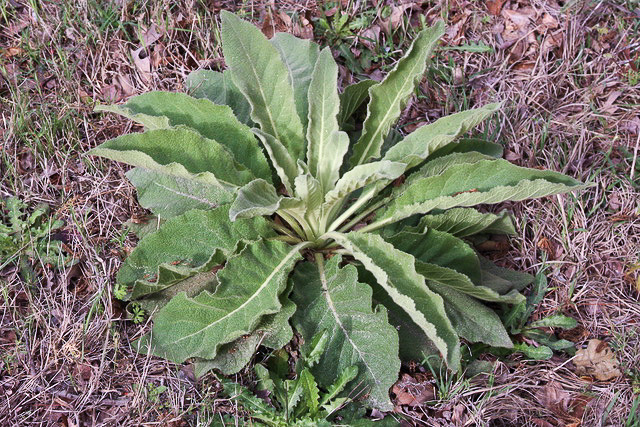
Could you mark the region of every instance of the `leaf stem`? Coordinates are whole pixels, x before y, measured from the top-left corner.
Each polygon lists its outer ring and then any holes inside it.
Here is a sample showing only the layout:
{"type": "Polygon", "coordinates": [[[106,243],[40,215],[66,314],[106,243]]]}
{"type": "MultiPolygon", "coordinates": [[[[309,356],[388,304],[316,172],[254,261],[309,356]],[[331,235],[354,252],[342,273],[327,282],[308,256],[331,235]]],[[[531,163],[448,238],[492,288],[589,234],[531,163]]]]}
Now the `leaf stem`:
{"type": "Polygon", "coordinates": [[[376,221],[367,225],[357,231],[361,232],[368,232],[376,230],[383,227],[387,225],[392,222],[388,219],[377,221],[376,221]]]}
{"type": "Polygon", "coordinates": [[[292,231],[282,225],[272,221],[268,223],[277,231],[278,231],[283,234],[293,238],[297,237],[292,233],[292,231]]]}
{"type": "Polygon", "coordinates": [[[345,232],[347,231],[362,220],[381,207],[387,202],[386,198],[368,208],[361,213],[355,217],[345,225],[338,230],[341,232],[345,232]]]}
{"type": "Polygon", "coordinates": [[[300,238],[307,238],[307,236],[296,219],[290,214],[284,211],[280,210],[277,213],[286,221],[300,238]]]}
{"type": "Polygon", "coordinates": [[[368,194],[364,194],[354,203],[346,210],[334,221],[332,223],[327,232],[331,232],[334,231],[353,214],[370,200],[376,193],[372,191],[368,194]]]}

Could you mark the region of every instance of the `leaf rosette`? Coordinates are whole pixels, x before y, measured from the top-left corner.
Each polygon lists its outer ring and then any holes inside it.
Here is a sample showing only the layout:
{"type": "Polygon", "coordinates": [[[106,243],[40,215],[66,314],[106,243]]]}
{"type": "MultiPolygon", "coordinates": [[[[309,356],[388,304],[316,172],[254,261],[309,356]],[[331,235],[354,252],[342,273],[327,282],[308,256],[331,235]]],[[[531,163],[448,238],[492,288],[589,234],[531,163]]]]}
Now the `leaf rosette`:
{"type": "Polygon", "coordinates": [[[128,289],[126,298],[141,305],[153,318],[153,330],[141,341],[142,349],[175,362],[193,361],[199,375],[215,368],[228,375],[244,368],[259,345],[279,349],[293,337],[292,324],[308,346],[319,331],[328,331],[327,354],[311,369],[320,386],[329,388],[346,368],[359,368],[350,384],[365,389],[368,405],[384,410],[392,409],[388,391],[397,378],[401,359],[419,359],[436,355],[454,372],[460,368],[460,339],[508,348],[514,345],[491,304],[519,304],[525,298],[518,292],[532,280],[531,276],[499,268],[478,254],[472,244],[491,234],[516,234],[509,214],[482,213],[472,206],[541,197],[583,189],[586,185],[561,173],[519,167],[501,159],[501,145],[463,136],[502,107],[499,102],[441,118],[404,136],[392,128],[419,83],[445,26],[441,21],[419,33],[407,52],[381,82],[365,80],[338,91],[338,68],[329,49],[286,34],[276,34],[270,41],[253,25],[224,10],[221,14],[222,47],[228,69],[223,72],[199,70],[186,79],[190,94],[153,92],[131,98],[126,104],[99,108],[118,113],[145,126],[144,132],[115,137],[89,152],[134,166],[126,175],[137,188],[139,202],[156,216],[158,227],[143,236],[118,273],[118,286],[128,289]],[[358,120],[366,104],[364,121],[358,120]]]}

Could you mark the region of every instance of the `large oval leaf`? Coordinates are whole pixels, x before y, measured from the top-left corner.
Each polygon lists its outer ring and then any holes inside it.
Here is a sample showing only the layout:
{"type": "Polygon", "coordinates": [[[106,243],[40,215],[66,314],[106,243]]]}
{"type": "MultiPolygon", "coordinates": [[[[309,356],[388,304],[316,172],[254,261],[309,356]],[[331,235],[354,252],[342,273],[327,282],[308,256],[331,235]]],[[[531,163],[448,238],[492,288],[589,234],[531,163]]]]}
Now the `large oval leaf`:
{"type": "Polygon", "coordinates": [[[166,174],[143,168],[137,167],[127,171],[126,176],[136,188],[139,203],[145,208],[166,219],[180,215],[192,209],[213,209],[221,205],[229,203],[233,200],[234,196],[232,192],[226,191],[216,186],[211,186],[196,180],[166,174]]]}
{"type": "Polygon", "coordinates": [[[291,34],[279,32],[274,35],[270,41],[278,51],[289,75],[289,81],[293,89],[296,110],[305,130],[307,128],[308,116],[308,94],[313,72],[319,53],[319,45],[310,40],[297,38],[291,34]]]}
{"type": "Polygon", "coordinates": [[[151,130],[146,132],[124,135],[106,142],[88,152],[88,154],[101,156],[132,165],[167,174],[216,186],[222,189],[230,190],[250,182],[254,176],[251,172],[237,163],[232,155],[226,148],[216,141],[206,138],[197,132],[185,127],[151,130]]]}
{"type": "Polygon", "coordinates": [[[260,125],[263,131],[273,136],[283,144],[294,159],[302,159],[304,143],[303,127],[297,113],[292,86],[289,82],[289,75],[278,52],[257,27],[224,10],[221,13],[221,27],[222,43],[225,59],[231,70],[234,82],[251,105],[251,119],[260,125]]]}
{"type": "Polygon", "coordinates": [[[204,291],[194,298],[190,298],[181,292],[156,314],[152,333],[152,353],[176,362],[182,362],[191,357],[206,359],[214,359],[219,347],[253,331],[257,326],[262,316],[278,312],[282,308],[278,297],[285,289],[288,277],[294,265],[301,257],[300,252],[302,245],[292,246],[276,241],[260,241],[250,244],[239,254],[230,258],[224,268],[218,274],[219,284],[214,294],[204,291]]]}
{"type": "Polygon", "coordinates": [[[324,236],[333,239],[357,260],[375,277],[378,283],[395,303],[404,310],[445,357],[449,368],[455,371],[460,368],[460,350],[459,339],[445,312],[442,298],[433,292],[426,286],[424,277],[415,271],[415,258],[411,255],[394,248],[391,244],[383,240],[381,236],[369,233],[353,232],[346,234],[331,232],[324,236]]]}
{"type": "Polygon", "coordinates": [[[198,70],[189,74],[185,81],[187,89],[191,95],[197,98],[205,98],[218,105],[226,105],[230,107],[238,120],[249,127],[253,127],[254,125],[250,118],[250,105],[244,97],[233,81],[229,69],[223,72],[219,72],[210,70],[198,70]]]}
{"type": "Polygon", "coordinates": [[[459,206],[471,206],[484,203],[497,203],[508,200],[517,201],[582,189],[589,186],[557,172],[518,167],[504,160],[481,160],[474,163],[455,164],[447,168],[441,174],[422,178],[417,177],[399,191],[399,195],[392,200],[377,221],[379,225],[391,223],[418,213],[427,213],[435,209],[447,209],[459,206]]]}
{"type": "Polygon", "coordinates": [[[170,264],[175,262],[193,267],[206,264],[217,251],[222,258],[217,259],[219,264],[225,257],[233,253],[240,242],[246,242],[255,241],[264,236],[269,236],[274,234],[263,218],[257,218],[233,222],[229,221],[229,205],[212,210],[191,210],[180,216],[169,219],[162,225],[158,231],[143,238],[127,259],[119,271],[117,278],[118,283],[129,285],[133,284],[136,280],[157,275],[159,266],[164,263],[170,264]]]}
{"type": "Polygon", "coordinates": [[[308,150],[307,154],[309,170],[320,183],[324,194],[332,189],[339,176],[340,168],[349,145],[348,135],[340,130],[338,126],[337,116],[339,109],[339,100],[337,86],[338,68],[329,49],[325,48],[321,53],[316,64],[309,89],[309,123],[307,131],[308,150]]]}
{"type": "Polygon", "coordinates": [[[130,98],[124,105],[115,106],[111,111],[126,115],[134,120],[137,114],[168,119],[170,126],[184,125],[196,131],[206,138],[214,140],[224,146],[228,151],[232,153],[236,162],[242,164],[253,173],[255,177],[271,181],[271,172],[266,159],[258,142],[248,127],[239,122],[227,105],[217,105],[206,99],[197,99],[185,94],[159,91],[154,91],[130,98]]]}
{"type": "Polygon", "coordinates": [[[368,106],[367,117],[363,125],[363,132],[354,147],[354,151],[350,161],[351,166],[360,165],[380,156],[382,144],[393,123],[397,120],[408,99],[413,92],[417,83],[421,78],[425,70],[427,61],[437,41],[444,33],[444,25],[442,21],[438,21],[434,26],[419,33],[404,57],[398,61],[393,70],[378,84],[372,86],[369,90],[370,100],[368,106]]]}
{"type": "Polygon", "coordinates": [[[341,372],[353,365],[358,366],[358,375],[353,383],[359,389],[363,389],[368,396],[368,404],[381,410],[389,410],[392,406],[389,400],[389,389],[397,379],[400,366],[398,355],[398,333],[388,322],[386,310],[383,306],[377,306],[372,312],[371,305],[371,288],[366,284],[358,283],[357,270],[351,264],[339,269],[342,258],[338,255],[319,265],[307,262],[297,266],[291,279],[294,285],[292,297],[299,308],[293,319],[294,325],[308,344],[316,334],[327,330],[328,340],[324,355],[312,370],[319,383],[326,388],[333,384],[341,372]]]}

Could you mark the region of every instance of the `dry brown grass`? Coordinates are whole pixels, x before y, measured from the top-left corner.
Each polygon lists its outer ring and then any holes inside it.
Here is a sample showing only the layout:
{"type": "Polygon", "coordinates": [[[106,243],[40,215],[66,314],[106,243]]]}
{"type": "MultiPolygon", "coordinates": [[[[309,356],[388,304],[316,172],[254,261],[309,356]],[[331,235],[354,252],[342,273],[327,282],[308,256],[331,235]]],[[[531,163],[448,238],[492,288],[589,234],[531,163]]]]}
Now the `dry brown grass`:
{"type": "MultiPolygon", "coordinates": [[[[0,272],[0,425],[197,425],[218,412],[233,412],[233,405],[218,395],[218,386],[212,375],[196,382],[189,368],[137,354],[131,346],[143,328],[125,320],[122,305],[112,297],[112,282],[120,263],[135,243],[121,232],[124,221],[143,215],[119,165],[82,156],[87,149],[131,129],[126,121],[92,113],[93,105],[156,89],[181,91],[185,74],[199,67],[221,65],[215,26],[211,25],[216,10],[233,2],[184,1],[168,9],[160,1],[112,2],[87,3],[41,2],[35,10],[32,3],[10,0],[0,18],[0,104],[2,152],[0,196],[17,195],[30,203],[47,202],[67,225],[60,237],[79,263],[59,271],[40,264],[38,281],[26,284],[11,267],[0,272]],[[131,51],[141,46],[138,37],[154,23],[163,31],[150,49],[151,73],[146,75],[132,60],[131,51]],[[152,392],[156,386],[168,387],[157,399],[152,392]]],[[[495,255],[502,263],[533,272],[546,265],[552,289],[534,315],[536,319],[559,311],[578,319],[581,325],[571,338],[579,348],[592,338],[605,339],[615,351],[627,375],[605,384],[576,376],[570,359],[560,354],[545,362],[530,363],[520,356],[496,363],[493,377],[467,382],[451,379],[455,391],[434,405],[410,412],[416,425],[537,425],[570,425],[548,396],[586,408],[574,425],[593,426],[605,425],[624,426],[640,385],[640,299],[631,265],[640,263],[639,175],[635,173],[640,129],[638,83],[629,78],[630,59],[638,58],[637,14],[621,2],[579,2],[564,9],[549,1],[507,1],[502,8],[542,17],[546,13],[557,21],[557,27],[543,29],[533,20],[529,31],[538,36],[538,48],[525,33],[522,40],[489,53],[443,51],[439,56],[453,58],[455,81],[430,88],[427,99],[413,102],[406,120],[434,119],[464,102],[474,106],[495,99],[508,101],[499,119],[488,126],[498,131],[509,159],[521,165],[554,169],[597,185],[583,193],[513,205],[520,234],[508,252],[495,255]],[[541,48],[548,37],[558,45],[547,50],[541,48]]],[[[429,22],[446,12],[452,31],[445,42],[452,45],[481,41],[493,47],[503,43],[505,16],[490,16],[482,2],[457,2],[419,5],[404,11],[409,16],[426,15],[429,22]]],[[[281,9],[312,13],[313,2],[276,2],[281,9]]],[[[245,9],[261,21],[264,4],[253,3],[245,9]]],[[[364,10],[367,2],[351,2],[350,11],[364,10]]]]}

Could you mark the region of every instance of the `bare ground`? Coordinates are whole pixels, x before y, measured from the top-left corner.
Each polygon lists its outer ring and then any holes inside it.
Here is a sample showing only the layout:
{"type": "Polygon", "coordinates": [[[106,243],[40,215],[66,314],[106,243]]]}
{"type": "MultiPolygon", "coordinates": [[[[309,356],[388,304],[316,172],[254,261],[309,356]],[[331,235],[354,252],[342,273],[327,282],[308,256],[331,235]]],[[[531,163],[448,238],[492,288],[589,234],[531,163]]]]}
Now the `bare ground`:
{"type": "MultiPolygon", "coordinates": [[[[603,2],[494,1],[488,2],[343,2],[352,19],[373,10],[373,18],[353,33],[383,42],[394,41],[382,63],[388,67],[403,49],[421,15],[428,24],[439,17],[446,18],[449,30],[423,89],[423,95],[413,101],[404,116],[408,128],[461,108],[504,99],[505,109],[486,127],[505,145],[507,158],[521,165],[553,169],[597,185],[584,192],[512,205],[520,235],[492,255],[502,263],[533,273],[546,266],[551,288],[533,319],[560,312],[579,320],[579,327],[560,335],[582,347],[592,338],[604,339],[614,351],[624,375],[607,382],[576,374],[571,358],[561,352],[545,362],[531,362],[519,355],[495,363],[494,375],[470,382],[453,377],[432,404],[414,408],[398,407],[415,425],[496,426],[638,426],[640,421],[628,412],[640,393],[640,293],[638,282],[640,227],[638,146],[640,139],[638,64],[640,13],[637,2],[603,2]],[[469,43],[492,46],[491,52],[470,52],[469,43]],[[393,38],[384,31],[387,25],[395,26],[393,38]]],[[[221,396],[214,376],[195,381],[190,368],[137,354],[130,345],[145,327],[126,320],[121,304],[113,298],[112,281],[121,261],[136,243],[121,230],[124,222],[144,215],[120,165],[82,155],[85,151],[116,135],[131,131],[129,122],[92,112],[95,103],[119,102],[131,95],[157,89],[181,91],[184,76],[193,69],[222,66],[214,21],[219,8],[235,8],[231,1],[184,1],[168,7],[161,1],[33,2],[8,0],[0,5],[0,105],[2,154],[0,196],[17,195],[31,205],[46,202],[66,225],[58,235],[78,263],[58,270],[35,260],[38,278],[26,283],[11,266],[0,272],[0,425],[201,425],[222,412],[235,412],[233,404],[221,396]]],[[[314,2],[276,2],[271,5],[247,2],[243,12],[265,28],[309,35],[320,10],[314,2]],[[296,11],[290,23],[281,11],[296,11]]],[[[344,36],[356,60],[367,48],[366,39],[344,36]]],[[[340,75],[349,80],[350,71],[344,66],[340,75]]],[[[376,77],[375,65],[363,71],[376,77]]],[[[331,35],[315,33],[322,43],[331,35]]]]}

